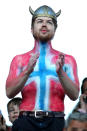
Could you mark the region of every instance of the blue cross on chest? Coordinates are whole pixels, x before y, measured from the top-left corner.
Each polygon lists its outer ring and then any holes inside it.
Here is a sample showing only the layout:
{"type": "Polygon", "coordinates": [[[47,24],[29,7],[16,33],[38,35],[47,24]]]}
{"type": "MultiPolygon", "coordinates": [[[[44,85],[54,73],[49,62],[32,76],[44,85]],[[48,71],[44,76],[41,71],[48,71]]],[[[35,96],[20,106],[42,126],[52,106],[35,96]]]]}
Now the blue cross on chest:
{"type": "MultiPolygon", "coordinates": [[[[44,107],[44,101],[46,90],[46,77],[50,75],[51,76],[59,77],[57,76],[56,69],[55,71],[53,67],[52,69],[50,64],[50,70],[48,67],[47,69],[46,60],[50,60],[46,58],[46,52],[47,54],[46,49],[46,45],[45,43],[42,47],[41,45],[40,51],[40,55],[38,61],[36,65],[37,68],[38,66],[37,70],[36,67],[32,73],[31,72],[30,78],[34,79],[32,78],[35,77],[33,78],[38,77],[39,77],[40,83],[40,90],[39,105],[40,109],[42,109],[43,111],[44,107]]],[[[28,82],[28,80],[26,84],[30,84],[28,82]]]]}

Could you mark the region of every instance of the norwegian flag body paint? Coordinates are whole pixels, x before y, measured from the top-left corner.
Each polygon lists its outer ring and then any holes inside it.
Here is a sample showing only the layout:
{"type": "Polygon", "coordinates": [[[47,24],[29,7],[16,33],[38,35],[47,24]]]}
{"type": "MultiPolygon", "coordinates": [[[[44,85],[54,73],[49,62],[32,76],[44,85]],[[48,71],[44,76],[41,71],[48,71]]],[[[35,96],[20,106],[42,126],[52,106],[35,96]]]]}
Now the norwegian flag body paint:
{"type": "MultiPolygon", "coordinates": [[[[9,75],[7,81],[17,77],[19,75],[20,75],[23,70],[27,68],[26,67],[32,54],[39,52],[40,54],[33,72],[30,75],[24,86],[24,87],[21,92],[22,94],[23,99],[21,104],[20,106],[20,110],[40,110],[59,111],[64,111],[64,99],[65,93],[63,88],[59,80],[58,75],[56,72],[56,66],[55,64],[60,54],[61,53],[55,50],[51,47],[51,43],[39,43],[37,40],[35,43],[35,46],[33,50],[27,53],[14,57],[13,61],[12,61],[9,75]]],[[[70,79],[78,85],[79,84],[78,79],[77,72],[77,68],[75,60],[72,56],[66,55],[64,55],[65,59],[65,63],[63,67],[63,69],[67,74],[70,79]]]]}

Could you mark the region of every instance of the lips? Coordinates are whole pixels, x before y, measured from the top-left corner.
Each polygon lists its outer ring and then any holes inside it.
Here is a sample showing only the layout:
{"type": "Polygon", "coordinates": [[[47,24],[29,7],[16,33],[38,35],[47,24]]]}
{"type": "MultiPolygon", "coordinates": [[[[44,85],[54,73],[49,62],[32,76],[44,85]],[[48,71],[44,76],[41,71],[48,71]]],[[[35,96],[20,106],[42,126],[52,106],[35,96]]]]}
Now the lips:
{"type": "Polygon", "coordinates": [[[43,33],[45,33],[49,31],[45,28],[42,28],[41,31],[43,33]]]}
{"type": "Polygon", "coordinates": [[[41,30],[42,33],[46,33],[48,31],[46,30],[41,30]]]}

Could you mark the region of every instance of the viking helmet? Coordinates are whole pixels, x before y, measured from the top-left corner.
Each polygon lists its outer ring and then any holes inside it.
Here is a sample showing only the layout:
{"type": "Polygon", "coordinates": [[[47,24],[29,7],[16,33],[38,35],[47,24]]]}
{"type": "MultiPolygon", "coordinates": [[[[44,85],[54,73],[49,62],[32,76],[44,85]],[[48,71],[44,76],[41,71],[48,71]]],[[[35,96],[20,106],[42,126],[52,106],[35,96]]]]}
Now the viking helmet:
{"type": "Polygon", "coordinates": [[[32,19],[42,16],[46,16],[51,18],[55,20],[56,21],[57,21],[57,17],[61,14],[61,10],[59,10],[56,14],[53,9],[45,5],[44,5],[42,6],[41,6],[34,11],[33,11],[31,7],[29,7],[29,10],[32,15],[32,19]]]}

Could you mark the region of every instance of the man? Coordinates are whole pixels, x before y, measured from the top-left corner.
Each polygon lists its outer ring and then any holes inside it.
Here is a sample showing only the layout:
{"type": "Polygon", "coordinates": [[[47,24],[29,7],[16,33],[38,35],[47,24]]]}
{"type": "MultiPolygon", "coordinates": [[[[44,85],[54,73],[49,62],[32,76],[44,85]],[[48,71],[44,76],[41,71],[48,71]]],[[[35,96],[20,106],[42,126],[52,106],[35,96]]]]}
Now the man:
{"type": "Polygon", "coordinates": [[[17,119],[18,119],[19,114],[20,110],[19,112],[19,107],[21,103],[21,98],[20,97],[16,97],[12,99],[7,103],[7,108],[9,120],[13,125],[13,122],[17,119]]]}
{"type": "Polygon", "coordinates": [[[6,83],[6,93],[9,98],[13,97],[21,91],[22,95],[22,102],[20,106],[20,115],[19,119],[14,122],[13,127],[13,131],[28,131],[26,130],[35,131],[62,131],[62,130],[64,126],[64,98],[65,94],[68,95],[71,100],[75,100],[78,98],[79,92],[79,83],[77,73],[77,67],[75,59],[71,56],[62,53],[53,49],[51,45],[51,41],[54,36],[57,26],[57,17],[60,15],[61,11],[57,13],[56,13],[49,7],[45,5],[40,7],[34,11],[30,8],[29,8],[32,15],[32,20],[31,29],[35,40],[35,44],[34,49],[24,54],[15,56],[11,64],[10,70],[6,83]]]}
{"type": "Polygon", "coordinates": [[[82,113],[78,112],[74,113],[76,112],[72,113],[71,113],[66,121],[65,127],[63,131],[87,131],[87,114],[82,113]]]}

